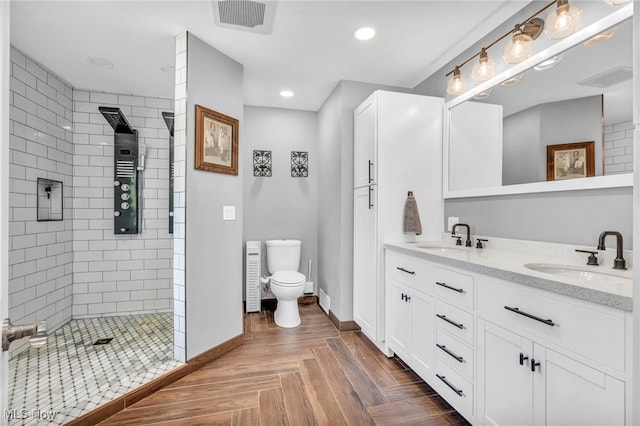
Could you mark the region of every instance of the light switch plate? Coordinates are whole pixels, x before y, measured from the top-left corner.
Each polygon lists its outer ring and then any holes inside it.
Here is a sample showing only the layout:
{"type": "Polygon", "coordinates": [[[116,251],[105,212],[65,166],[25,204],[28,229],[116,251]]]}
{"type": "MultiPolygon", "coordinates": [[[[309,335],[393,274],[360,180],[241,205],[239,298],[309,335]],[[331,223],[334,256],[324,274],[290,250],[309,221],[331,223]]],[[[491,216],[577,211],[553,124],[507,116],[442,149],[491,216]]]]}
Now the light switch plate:
{"type": "Polygon", "coordinates": [[[236,219],[235,206],[223,206],[223,220],[228,221],[232,221],[236,219]]]}
{"type": "Polygon", "coordinates": [[[459,223],[459,217],[455,217],[451,216],[449,218],[448,216],[448,221],[447,230],[450,232],[455,224],[459,223]]]}

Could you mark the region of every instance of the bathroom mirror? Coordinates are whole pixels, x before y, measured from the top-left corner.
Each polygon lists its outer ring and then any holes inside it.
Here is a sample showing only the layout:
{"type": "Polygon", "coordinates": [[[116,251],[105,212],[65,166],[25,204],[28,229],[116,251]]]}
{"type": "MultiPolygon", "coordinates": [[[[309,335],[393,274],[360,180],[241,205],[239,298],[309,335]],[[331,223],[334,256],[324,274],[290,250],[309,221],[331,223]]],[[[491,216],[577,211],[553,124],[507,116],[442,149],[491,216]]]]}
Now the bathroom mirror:
{"type": "Polygon", "coordinates": [[[571,37],[574,45],[558,42],[534,57],[509,69],[488,82],[481,84],[446,104],[445,157],[445,198],[626,186],[632,186],[632,114],[633,110],[632,85],[633,43],[631,9],[620,10],[571,37]],[[596,176],[547,181],[547,147],[593,141],[595,150],[593,165],[596,176]],[[606,30],[612,31],[611,37],[599,43],[585,42],[606,30]],[[547,58],[560,58],[554,66],[538,66],[547,58]]]}

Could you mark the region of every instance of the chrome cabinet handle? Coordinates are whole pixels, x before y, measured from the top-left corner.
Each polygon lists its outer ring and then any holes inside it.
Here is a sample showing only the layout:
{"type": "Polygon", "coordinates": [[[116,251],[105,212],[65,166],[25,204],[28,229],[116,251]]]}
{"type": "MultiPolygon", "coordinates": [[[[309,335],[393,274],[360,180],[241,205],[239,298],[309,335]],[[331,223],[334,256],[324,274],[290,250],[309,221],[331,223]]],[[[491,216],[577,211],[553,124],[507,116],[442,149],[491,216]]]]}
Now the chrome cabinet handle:
{"type": "Polygon", "coordinates": [[[368,208],[371,210],[374,206],[372,202],[372,196],[373,190],[372,186],[369,186],[368,191],[368,208]]]}
{"type": "Polygon", "coordinates": [[[463,363],[465,362],[464,358],[461,356],[459,356],[452,352],[444,345],[436,344],[436,346],[442,350],[450,356],[457,360],[458,362],[463,363]]]}
{"type": "Polygon", "coordinates": [[[375,164],[370,160],[368,160],[368,179],[369,183],[371,183],[375,180],[372,177],[372,166],[375,164]]]}
{"type": "Polygon", "coordinates": [[[436,374],[436,377],[440,379],[443,382],[459,396],[461,397],[464,395],[462,390],[460,389],[458,389],[449,382],[446,378],[446,376],[442,376],[438,374],[436,374]]]}
{"type": "Polygon", "coordinates": [[[465,328],[463,324],[459,323],[457,323],[448,318],[444,315],[440,314],[436,314],[437,317],[445,321],[458,328],[462,330],[463,329],[465,328]]]}
{"type": "Polygon", "coordinates": [[[465,293],[465,291],[463,289],[457,288],[450,286],[443,282],[437,282],[436,280],[436,284],[443,287],[459,293],[465,293]]]}
{"type": "Polygon", "coordinates": [[[510,311],[526,317],[540,322],[552,327],[556,325],[555,324],[551,319],[544,319],[540,317],[536,316],[520,310],[519,309],[518,307],[514,307],[504,306],[504,309],[506,309],[510,311]]]}

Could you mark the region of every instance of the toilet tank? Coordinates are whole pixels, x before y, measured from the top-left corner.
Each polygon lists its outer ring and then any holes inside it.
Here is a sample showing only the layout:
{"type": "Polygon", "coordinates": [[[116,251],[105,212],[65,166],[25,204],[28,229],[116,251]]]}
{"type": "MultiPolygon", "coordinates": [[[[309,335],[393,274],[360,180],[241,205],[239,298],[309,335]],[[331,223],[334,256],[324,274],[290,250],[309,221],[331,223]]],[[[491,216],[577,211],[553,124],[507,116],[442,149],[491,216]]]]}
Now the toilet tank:
{"type": "Polygon", "coordinates": [[[267,264],[269,272],[272,274],[278,271],[298,271],[300,262],[301,248],[301,241],[297,240],[266,240],[267,254],[267,264]]]}

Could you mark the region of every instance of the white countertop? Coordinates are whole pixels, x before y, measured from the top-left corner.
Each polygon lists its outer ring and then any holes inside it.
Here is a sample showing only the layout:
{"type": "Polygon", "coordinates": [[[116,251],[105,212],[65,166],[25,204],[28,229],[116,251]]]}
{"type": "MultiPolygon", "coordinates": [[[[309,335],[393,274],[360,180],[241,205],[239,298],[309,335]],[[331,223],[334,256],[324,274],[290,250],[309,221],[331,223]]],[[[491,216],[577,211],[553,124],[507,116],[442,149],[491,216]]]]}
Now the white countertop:
{"type": "Polygon", "coordinates": [[[394,249],[447,265],[522,284],[584,300],[632,312],[632,289],[631,252],[625,250],[624,257],[627,261],[627,270],[614,270],[612,267],[616,252],[610,249],[598,252],[599,266],[586,265],[588,254],[575,252],[575,248],[596,251],[594,247],[572,246],[550,243],[503,239],[478,236],[490,240],[482,249],[475,248],[475,235],[473,247],[456,246],[453,240],[447,240],[448,234],[443,234],[443,241],[386,243],[385,248],[394,249]],[[528,269],[524,264],[540,264],[572,268],[600,274],[607,274],[604,280],[594,277],[584,278],[560,275],[528,269]]]}

